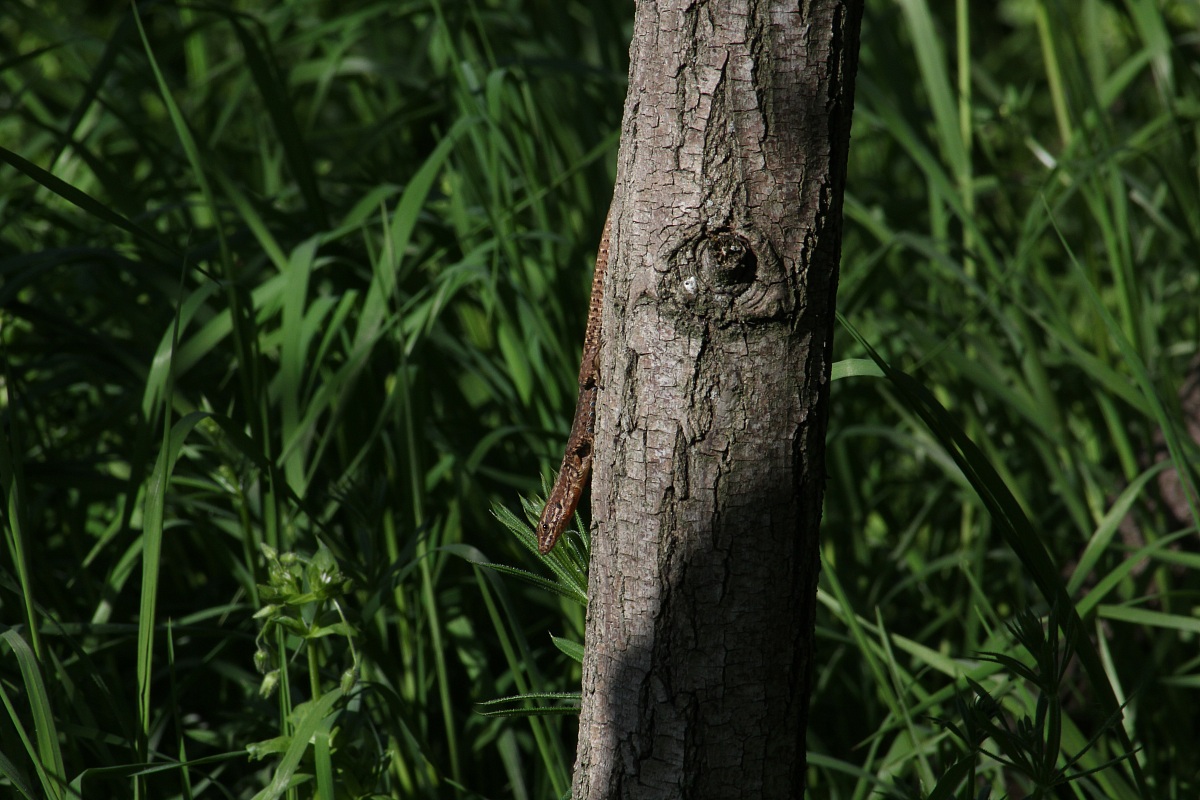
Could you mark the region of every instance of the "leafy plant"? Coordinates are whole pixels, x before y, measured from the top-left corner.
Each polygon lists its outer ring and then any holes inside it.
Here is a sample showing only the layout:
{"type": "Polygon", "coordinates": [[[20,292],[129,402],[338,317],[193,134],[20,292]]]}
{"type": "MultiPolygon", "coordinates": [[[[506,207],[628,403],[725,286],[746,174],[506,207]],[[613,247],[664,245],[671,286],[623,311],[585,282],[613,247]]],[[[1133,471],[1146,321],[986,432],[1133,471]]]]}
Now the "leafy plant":
{"type": "MultiPolygon", "coordinates": [[[[503,505],[494,506],[493,512],[498,521],[546,568],[556,576],[551,580],[524,569],[503,564],[483,563],[482,567],[517,579],[543,592],[560,597],[586,610],[587,602],[587,572],[590,555],[590,534],[579,514],[575,515],[574,528],[566,532],[556,547],[547,554],[539,554],[536,527],[544,501],[537,499],[522,498],[524,521],[503,505]]],[[[480,702],[480,713],[490,717],[527,716],[534,714],[575,714],[579,710],[580,692],[527,692],[521,694],[480,702]]],[[[551,641],[560,652],[576,664],[582,664],[583,642],[551,635],[551,641]]]]}
{"type": "Polygon", "coordinates": [[[257,795],[255,800],[274,800],[286,791],[315,778],[320,797],[333,797],[344,792],[357,797],[376,787],[364,777],[379,774],[381,763],[346,759],[345,728],[338,725],[345,711],[363,703],[353,695],[362,666],[353,641],[359,634],[348,620],[341,601],[353,588],[329,550],[322,545],[311,558],[294,553],[279,554],[263,545],[269,583],[259,587],[259,601],[265,604],[254,616],[261,622],[254,665],[264,677],[259,691],[265,698],[279,693],[282,723],[279,737],[247,745],[253,759],[282,755],[281,761],[268,787],[257,795]],[[334,688],[325,687],[320,651],[313,644],[319,640],[345,638],[351,659],[334,688]],[[291,655],[304,655],[307,668],[308,700],[295,704],[288,668],[291,655]]]}

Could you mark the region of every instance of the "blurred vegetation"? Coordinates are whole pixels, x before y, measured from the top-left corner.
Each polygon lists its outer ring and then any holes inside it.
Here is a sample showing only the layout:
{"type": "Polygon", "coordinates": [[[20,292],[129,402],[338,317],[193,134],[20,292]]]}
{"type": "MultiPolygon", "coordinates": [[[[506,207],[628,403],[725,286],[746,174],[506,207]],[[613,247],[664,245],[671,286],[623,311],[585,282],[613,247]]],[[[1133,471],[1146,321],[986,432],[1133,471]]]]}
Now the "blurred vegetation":
{"type": "MultiPolygon", "coordinates": [[[[624,89],[632,3],[526,0],[144,3],[15,0],[0,13],[0,415],[5,559],[0,562],[0,785],[21,797],[549,797],[568,790],[575,718],[561,712],[528,717],[480,713],[504,696],[519,710],[578,689],[580,537],[549,566],[524,547],[514,514],[541,491],[569,425],[591,260],[609,198],[624,89]],[[490,561],[559,577],[558,588],[479,566],[490,561]]],[[[1200,395],[1186,379],[1198,349],[1200,8],[1184,3],[1012,0],[994,4],[869,0],[865,17],[846,214],[837,357],[858,365],[868,342],[912,383],[850,368],[832,387],[817,680],[809,740],[812,797],[1196,797],[1198,717],[1196,448],[1184,421],[1200,416],[1200,395]],[[1061,607],[1027,555],[1047,553],[1061,607]],[[1126,703],[1122,719],[1111,718],[1101,696],[1126,703]],[[1071,657],[1081,646],[1101,672],[1071,657]]]]}

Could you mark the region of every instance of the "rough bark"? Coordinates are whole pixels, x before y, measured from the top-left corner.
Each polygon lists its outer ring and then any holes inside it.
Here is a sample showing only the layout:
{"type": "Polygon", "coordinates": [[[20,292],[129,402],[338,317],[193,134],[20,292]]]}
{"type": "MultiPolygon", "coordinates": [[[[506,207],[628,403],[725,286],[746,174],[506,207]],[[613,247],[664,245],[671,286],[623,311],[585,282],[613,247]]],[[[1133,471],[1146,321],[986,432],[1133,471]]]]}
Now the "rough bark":
{"type": "Polygon", "coordinates": [[[641,1],[637,7],[613,212],[612,255],[607,282],[593,497],[593,545],[579,749],[573,789],[574,798],[793,798],[802,796],[805,764],[804,739],[810,681],[831,337],[861,0],[641,1]]]}

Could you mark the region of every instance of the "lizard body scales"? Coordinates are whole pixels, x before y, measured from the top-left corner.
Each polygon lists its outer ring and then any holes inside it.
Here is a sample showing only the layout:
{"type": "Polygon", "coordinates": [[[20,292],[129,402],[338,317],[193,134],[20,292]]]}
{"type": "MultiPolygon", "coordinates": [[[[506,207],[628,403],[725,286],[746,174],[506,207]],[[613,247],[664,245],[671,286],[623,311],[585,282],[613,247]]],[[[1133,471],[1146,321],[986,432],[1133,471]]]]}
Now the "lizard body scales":
{"type": "Polygon", "coordinates": [[[592,464],[601,337],[601,316],[605,272],[608,266],[611,211],[605,224],[597,254],[578,382],[578,394],[575,414],[561,467],[538,524],[537,534],[539,551],[543,554],[549,553],[566,528],[578,504],[588,480],[592,464]]]}

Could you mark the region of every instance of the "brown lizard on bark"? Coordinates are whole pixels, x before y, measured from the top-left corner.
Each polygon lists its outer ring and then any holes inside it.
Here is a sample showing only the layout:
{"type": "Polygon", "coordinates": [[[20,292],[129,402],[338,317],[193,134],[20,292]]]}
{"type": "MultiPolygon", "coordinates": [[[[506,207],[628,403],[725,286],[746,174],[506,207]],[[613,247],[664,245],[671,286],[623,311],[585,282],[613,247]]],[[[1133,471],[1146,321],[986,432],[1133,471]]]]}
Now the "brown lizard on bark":
{"type": "Polygon", "coordinates": [[[540,518],[537,534],[539,550],[543,555],[549,553],[566,528],[577,506],[588,480],[592,464],[599,371],[599,357],[601,338],[601,314],[604,278],[609,258],[609,240],[611,221],[611,210],[603,230],[596,260],[579,377],[576,410],[560,471],[540,518]]]}

